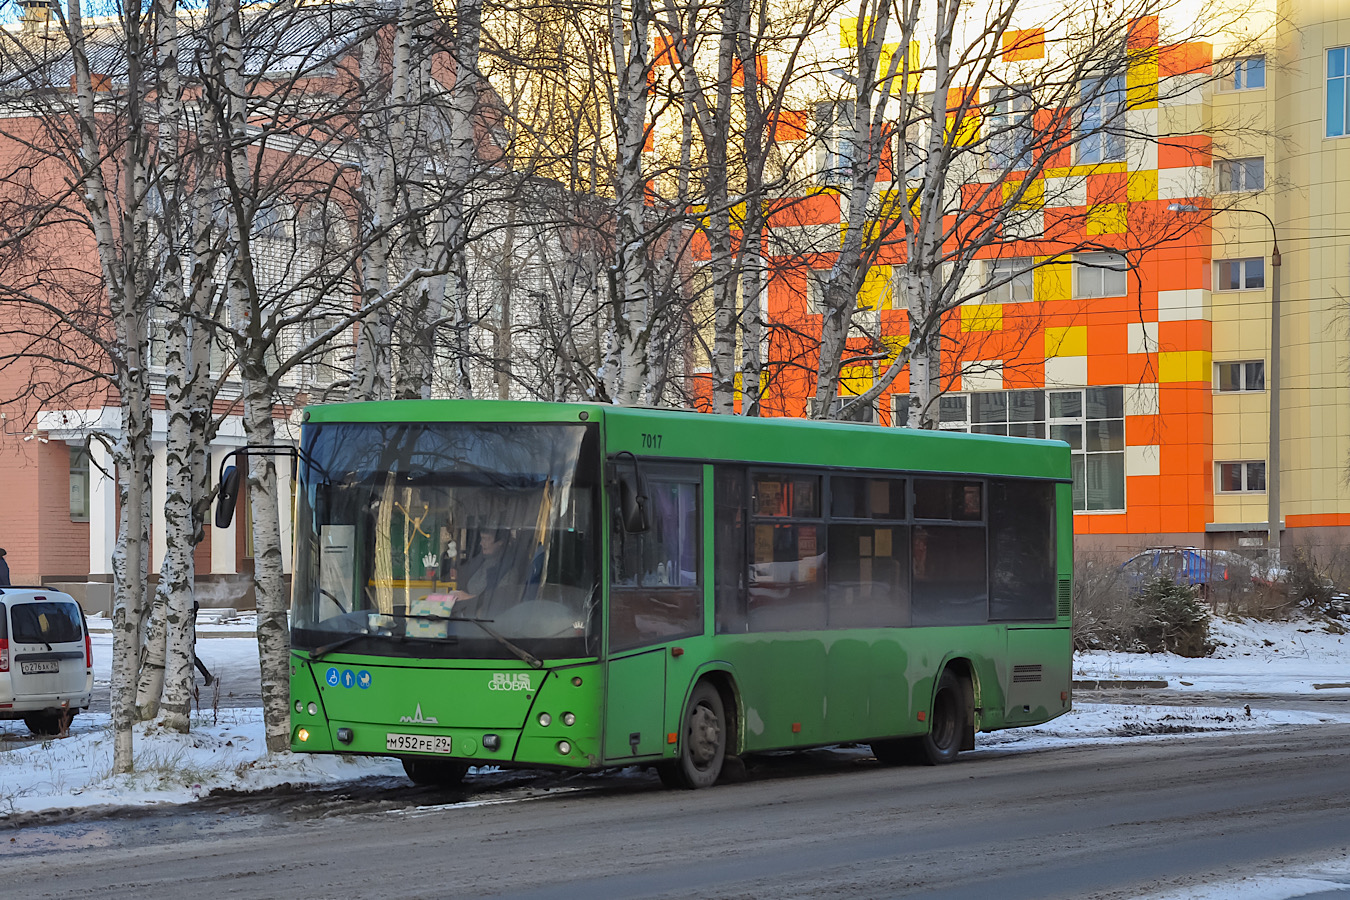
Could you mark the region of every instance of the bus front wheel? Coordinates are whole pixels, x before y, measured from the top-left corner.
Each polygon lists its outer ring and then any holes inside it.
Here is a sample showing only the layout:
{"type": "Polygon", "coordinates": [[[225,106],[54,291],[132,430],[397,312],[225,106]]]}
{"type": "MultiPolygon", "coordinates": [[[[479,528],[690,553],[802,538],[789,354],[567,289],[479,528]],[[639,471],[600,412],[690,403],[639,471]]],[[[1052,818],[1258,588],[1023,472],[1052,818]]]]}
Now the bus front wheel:
{"type": "Polygon", "coordinates": [[[698,684],[691,695],[684,715],[678,759],[661,763],[658,767],[662,782],[668,786],[690,789],[706,788],[715,784],[721,774],[726,752],[726,734],[725,710],[720,694],[711,683],[704,681],[698,684]]]}
{"type": "Polygon", "coordinates": [[[460,785],[469,767],[467,763],[439,759],[403,758],[401,761],[406,774],[413,783],[420,786],[443,787],[452,787],[460,785]]]}

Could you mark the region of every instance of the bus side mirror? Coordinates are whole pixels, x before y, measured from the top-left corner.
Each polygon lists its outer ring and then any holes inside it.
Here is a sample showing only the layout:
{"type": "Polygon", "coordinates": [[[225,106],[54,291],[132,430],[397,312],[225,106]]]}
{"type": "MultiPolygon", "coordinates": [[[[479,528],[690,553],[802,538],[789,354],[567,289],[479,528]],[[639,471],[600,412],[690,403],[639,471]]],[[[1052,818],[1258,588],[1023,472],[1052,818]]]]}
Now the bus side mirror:
{"type": "Polygon", "coordinates": [[[214,517],[214,526],[223,529],[230,527],[236,507],[239,492],[240,474],[237,466],[229,466],[223,472],[219,489],[214,517]]]}
{"type": "Polygon", "coordinates": [[[645,533],[650,529],[647,511],[647,496],[645,483],[639,471],[630,476],[626,475],[619,475],[619,495],[622,524],[625,531],[631,533],[645,533]]]}

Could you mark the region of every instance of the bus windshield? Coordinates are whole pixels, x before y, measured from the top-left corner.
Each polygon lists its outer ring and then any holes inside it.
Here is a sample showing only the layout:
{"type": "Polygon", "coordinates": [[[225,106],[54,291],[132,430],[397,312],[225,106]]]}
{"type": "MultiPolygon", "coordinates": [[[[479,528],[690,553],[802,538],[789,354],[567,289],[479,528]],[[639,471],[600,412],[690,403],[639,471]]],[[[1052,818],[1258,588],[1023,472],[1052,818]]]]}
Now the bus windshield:
{"type": "Polygon", "coordinates": [[[292,609],[292,646],[319,655],[337,650],[408,657],[537,659],[595,656],[599,630],[597,500],[600,463],[595,425],[524,424],[391,423],[307,425],[302,444],[296,515],[297,546],[292,609]]]}

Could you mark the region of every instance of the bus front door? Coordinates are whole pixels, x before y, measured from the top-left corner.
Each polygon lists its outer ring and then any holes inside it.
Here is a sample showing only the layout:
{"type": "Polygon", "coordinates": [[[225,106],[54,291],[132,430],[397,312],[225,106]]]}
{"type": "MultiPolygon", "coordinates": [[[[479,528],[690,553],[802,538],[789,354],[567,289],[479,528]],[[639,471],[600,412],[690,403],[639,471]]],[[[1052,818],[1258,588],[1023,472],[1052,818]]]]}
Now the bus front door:
{"type": "Polygon", "coordinates": [[[606,762],[661,755],[664,748],[666,652],[663,647],[608,661],[607,672],[604,743],[603,750],[606,762]]]}

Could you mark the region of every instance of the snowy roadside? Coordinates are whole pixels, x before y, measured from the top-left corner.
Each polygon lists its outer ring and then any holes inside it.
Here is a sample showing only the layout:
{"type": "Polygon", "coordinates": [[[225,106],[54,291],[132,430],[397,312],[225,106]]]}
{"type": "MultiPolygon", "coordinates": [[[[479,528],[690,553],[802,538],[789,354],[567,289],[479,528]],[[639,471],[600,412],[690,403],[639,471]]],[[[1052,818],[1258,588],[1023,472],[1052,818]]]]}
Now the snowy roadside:
{"type": "MultiPolygon", "coordinates": [[[[195,715],[191,735],[177,735],[138,725],[135,737],[137,773],[126,776],[111,776],[111,735],[107,714],[78,715],[67,738],[14,747],[28,735],[20,722],[0,722],[0,820],[12,814],[103,805],[142,806],[191,802],[215,790],[262,791],[285,784],[326,784],[370,777],[402,777],[401,765],[395,760],[332,756],[266,756],[260,708],[206,710],[195,715]]],[[[1207,691],[1235,695],[1282,695],[1350,700],[1350,686],[1333,688],[1316,686],[1350,681],[1350,638],[1307,623],[1215,623],[1214,636],[1223,643],[1214,658],[1191,660],[1164,654],[1086,653],[1075,659],[1075,679],[1166,679],[1170,687],[1157,693],[1207,691]]],[[[1251,708],[1239,699],[1229,705],[1195,706],[1090,703],[1076,702],[1072,712],[1046,724],[979,736],[979,751],[1005,752],[1148,739],[1173,739],[1204,734],[1350,722],[1350,703],[1331,703],[1316,711],[1251,708]]],[[[209,666],[233,677],[257,677],[256,645],[248,640],[205,639],[198,650],[209,666]]],[[[96,682],[108,679],[111,636],[95,633],[96,682]]]]}

